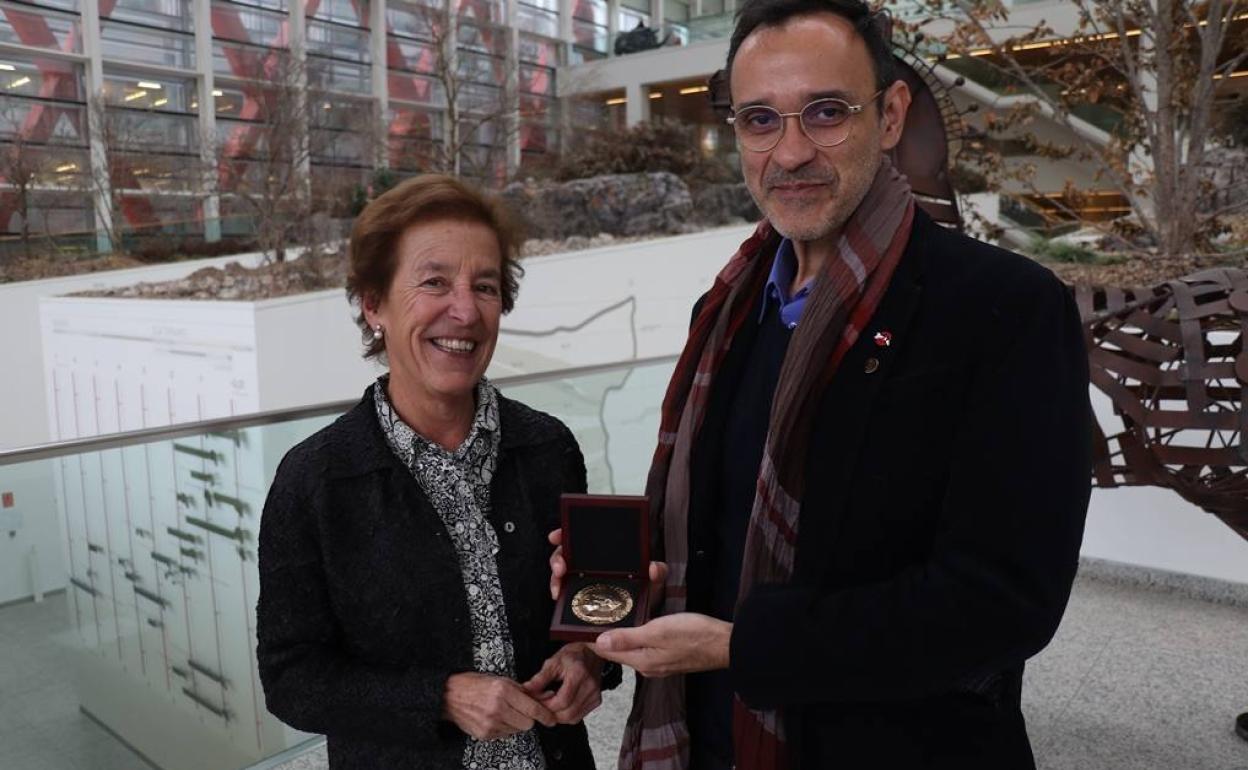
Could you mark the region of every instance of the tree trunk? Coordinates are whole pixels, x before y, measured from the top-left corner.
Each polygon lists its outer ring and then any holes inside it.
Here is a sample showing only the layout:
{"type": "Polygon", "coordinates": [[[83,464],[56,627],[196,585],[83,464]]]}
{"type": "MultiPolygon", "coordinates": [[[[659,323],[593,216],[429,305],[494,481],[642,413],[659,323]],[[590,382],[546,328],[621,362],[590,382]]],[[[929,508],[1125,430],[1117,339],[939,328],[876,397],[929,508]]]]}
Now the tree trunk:
{"type": "Polygon", "coordinates": [[[29,261],[32,257],[30,236],[29,213],[29,199],[30,191],[28,185],[22,184],[17,191],[18,201],[18,210],[22,219],[21,236],[24,258],[29,261]]]}

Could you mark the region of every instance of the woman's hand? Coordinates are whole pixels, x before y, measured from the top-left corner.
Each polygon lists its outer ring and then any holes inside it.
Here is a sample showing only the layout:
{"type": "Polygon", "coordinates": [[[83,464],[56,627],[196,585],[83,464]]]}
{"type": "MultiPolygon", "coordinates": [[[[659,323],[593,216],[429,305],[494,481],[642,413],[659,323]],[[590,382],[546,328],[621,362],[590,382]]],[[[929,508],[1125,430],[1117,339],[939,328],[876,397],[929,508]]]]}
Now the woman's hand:
{"type": "Polygon", "coordinates": [[[456,725],[465,733],[479,740],[494,740],[531,729],[536,721],[550,728],[558,722],[551,710],[536,699],[517,683],[507,678],[475,672],[452,674],[447,680],[444,697],[443,717],[456,725]]]}
{"type": "Polygon", "coordinates": [[[573,643],[566,645],[545,662],[541,670],[532,678],[523,684],[525,691],[542,701],[562,724],[576,724],[601,704],[601,683],[603,662],[586,643],[573,643]],[[555,682],[560,682],[557,691],[547,693],[546,688],[555,682]]]}

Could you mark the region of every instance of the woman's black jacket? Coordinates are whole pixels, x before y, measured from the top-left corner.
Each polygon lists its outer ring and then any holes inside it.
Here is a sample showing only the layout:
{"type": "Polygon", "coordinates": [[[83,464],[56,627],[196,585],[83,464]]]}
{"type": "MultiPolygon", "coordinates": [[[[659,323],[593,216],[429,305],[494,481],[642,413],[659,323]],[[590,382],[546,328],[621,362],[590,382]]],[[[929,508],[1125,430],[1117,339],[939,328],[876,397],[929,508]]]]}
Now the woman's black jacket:
{"type": "MultiPolygon", "coordinates": [[[[327,735],[330,766],[336,770],[459,768],[466,735],[440,715],[447,676],[473,669],[472,634],[458,560],[441,520],[411,474],[392,453],[378,424],[371,387],[356,407],[291,450],[280,465],[264,509],[259,540],[260,593],[257,612],[258,667],[269,711],[293,728],[327,735]]],[[[488,514],[502,545],[497,560],[514,647],[518,681],[529,679],[558,647],[548,639],[551,614],[547,533],[557,527],[560,493],[586,490],[585,460],[569,430],[557,419],[500,396],[501,445],[488,514]]],[[[538,730],[549,769],[594,767],[584,724],[538,730]]]]}

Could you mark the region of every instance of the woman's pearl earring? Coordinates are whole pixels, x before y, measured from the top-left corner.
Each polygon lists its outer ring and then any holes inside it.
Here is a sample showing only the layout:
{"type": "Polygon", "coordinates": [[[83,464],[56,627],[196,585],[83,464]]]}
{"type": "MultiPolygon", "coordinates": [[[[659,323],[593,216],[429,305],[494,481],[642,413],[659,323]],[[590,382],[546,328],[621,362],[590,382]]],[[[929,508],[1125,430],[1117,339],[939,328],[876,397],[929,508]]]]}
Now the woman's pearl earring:
{"type": "Polygon", "coordinates": [[[379,324],[373,327],[372,334],[372,338],[374,342],[382,340],[384,333],[383,327],[379,324]]]}

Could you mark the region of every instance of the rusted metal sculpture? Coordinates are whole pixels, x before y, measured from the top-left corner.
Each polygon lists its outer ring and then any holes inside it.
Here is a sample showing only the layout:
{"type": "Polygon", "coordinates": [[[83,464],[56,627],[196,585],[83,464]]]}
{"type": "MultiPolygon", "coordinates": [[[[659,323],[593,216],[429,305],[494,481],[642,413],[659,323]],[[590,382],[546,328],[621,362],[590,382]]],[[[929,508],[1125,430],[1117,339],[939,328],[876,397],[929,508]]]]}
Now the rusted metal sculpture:
{"type": "Polygon", "coordinates": [[[937,222],[959,229],[963,227],[963,220],[949,175],[950,146],[962,143],[964,135],[964,111],[957,108],[949,94],[949,90],[936,76],[932,66],[922,57],[908,52],[894,55],[897,76],[906,82],[911,92],[911,99],[901,140],[890,154],[895,166],[908,177],[917,204],[937,222]]]}
{"type": "Polygon", "coordinates": [[[1099,487],[1156,485],[1172,489],[1183,498],[1218,517],[1248,540],[1248,411],[1243,407],[1248,393],[1248,269],[1210,269],[1145,290],[1081,287],[1075,290],[1088,344],[1092,384],[1111,399],[1122,430],[1110,434],[1096,425],[1094,484],[1099,487]]]}

